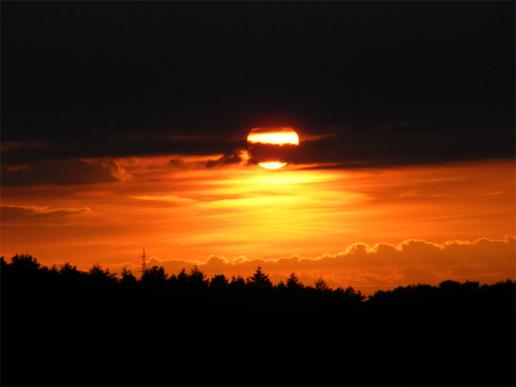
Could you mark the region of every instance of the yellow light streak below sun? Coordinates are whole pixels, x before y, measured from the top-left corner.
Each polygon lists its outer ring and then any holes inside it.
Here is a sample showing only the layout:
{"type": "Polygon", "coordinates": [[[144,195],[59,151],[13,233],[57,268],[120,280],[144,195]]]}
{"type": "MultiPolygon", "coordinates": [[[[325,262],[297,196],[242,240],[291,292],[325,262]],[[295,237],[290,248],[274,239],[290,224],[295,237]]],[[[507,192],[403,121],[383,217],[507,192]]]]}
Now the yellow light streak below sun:
{"type": "Polygon", "coordinates": [[[272,161],[270,162],[263,162],[259,163],[259,167],[260,166],[267,169],[278,169],[282,168],[288,164],[285,162],[276,161],[272,161]]]}

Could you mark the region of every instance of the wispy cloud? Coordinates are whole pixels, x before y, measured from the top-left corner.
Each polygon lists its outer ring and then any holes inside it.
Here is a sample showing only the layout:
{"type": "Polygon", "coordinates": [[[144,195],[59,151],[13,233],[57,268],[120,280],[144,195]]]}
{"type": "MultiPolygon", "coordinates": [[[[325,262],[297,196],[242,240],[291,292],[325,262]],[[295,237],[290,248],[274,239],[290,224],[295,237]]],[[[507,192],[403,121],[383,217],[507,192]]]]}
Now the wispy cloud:
{"type": "Polygon", "coordinates": [[[90,213],[91,209],[87,207],[74,208],[66,207],[59,207],[20,205],[0,205],[0,216],[4,221],[7,220],[21,219],[31,217],[56,217],[79,214],[82,213],[90,213]]]}

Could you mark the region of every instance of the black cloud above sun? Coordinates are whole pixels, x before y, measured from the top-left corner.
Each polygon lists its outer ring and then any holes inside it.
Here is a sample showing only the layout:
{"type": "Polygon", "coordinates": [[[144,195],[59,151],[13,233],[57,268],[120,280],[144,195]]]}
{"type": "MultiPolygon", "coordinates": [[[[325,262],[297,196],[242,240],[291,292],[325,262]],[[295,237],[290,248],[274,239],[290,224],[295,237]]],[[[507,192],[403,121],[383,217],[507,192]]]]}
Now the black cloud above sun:
{"type": "Polygon", "coordinates": [[[2,3],[3,34],[2,163],[12,176],[18,172],[11,166],[22,164],[51,165],[50,160],[175,154],[190,155],[226,154],[224,161],[210,166],[238,161],[237,151],[245,146],[245,137],[250,128],[259,126],[291,126],[313,140],[304,142],[302,152],[294,152],[288,161],[294,163],[331,163],[340,168],[389,166],[514,157],[514,4],[510,2],[486,3],[333,3],[114,3],[108,7],[93,3],[2,3]]]}

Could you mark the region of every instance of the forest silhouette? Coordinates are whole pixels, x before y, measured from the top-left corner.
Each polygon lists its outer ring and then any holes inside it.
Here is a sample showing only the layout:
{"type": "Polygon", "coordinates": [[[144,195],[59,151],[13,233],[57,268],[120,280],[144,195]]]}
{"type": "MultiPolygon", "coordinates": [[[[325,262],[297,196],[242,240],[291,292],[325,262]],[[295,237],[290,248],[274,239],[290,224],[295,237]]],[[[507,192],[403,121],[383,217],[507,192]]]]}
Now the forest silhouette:
{"type": "Polygon", "coordinates": [[[117,275],[97,265],[84,273],[68,263],[58,267],[44,267],[30,255],[17,255],[9,262],[0,258],[1,282],[1,385],[515,385],[515,300],[516,282],[509,280],[490,285],[468,282],[445,281],[436,286],[418,284],[375,293],[367,298],[352,287],[331,289],[321,278],[314,286],[304,286],[293,272],[287,280],[274,285],[260,267],[250,278],[234,277],[230,279],[221,274],[209,278],[197,268],[169,276],[161,266],[149,267],[139,279],[128,269],[117,275]]]}

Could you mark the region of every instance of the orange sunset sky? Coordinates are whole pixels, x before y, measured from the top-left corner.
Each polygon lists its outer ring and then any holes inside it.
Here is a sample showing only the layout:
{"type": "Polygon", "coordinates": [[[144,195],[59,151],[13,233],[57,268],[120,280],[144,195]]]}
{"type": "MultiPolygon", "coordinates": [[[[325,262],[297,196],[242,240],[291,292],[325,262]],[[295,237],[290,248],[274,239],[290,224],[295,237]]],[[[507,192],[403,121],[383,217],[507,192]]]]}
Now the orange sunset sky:
{"type": "MultiPolygon", "coordinates": [[[[268,170],[245,162],[205,169],[204,164],[221,156],[186,157],[170,156],[83,160],[93,174],[109,173],[113,178],[110,182],[75,185],[40,185],[25,187],[2,187],[1,254],[7,257],[20,253],[31,253],[46,265],[68,261],[85,270],[97,263],[117,271],[124,265],[139,271],[142,248],[146,248],[149,264],[161,264],[171,273],[195,263],[208,274],[223,272],[230,275],[248,275],[260,264],[277,280],[295,270],[307,284],[321,276],[335,286],[351,285],[364,289],[421,282],[434,283],[445,279],[495,281],[515,277],[514,253],[515,217],[514,160],[506,160],[374,169],[344,170],[327,168],[323,165],[291,165],[279,170],[268,170]]],[[[73,173],[73,164],[65,169],[73,173]]]]}
{"type": "Polygon", "coordinates": [[[308,284],[322,277],[332,286],[353,286],[365,291],[421,282],[434,284],[446,279],[491,282],[515,277],[515,171],[514,14],[511,2],[476,3],[344,2],[290,4],[231,2],[220,5],[174,2],[107,7],[94,3],[30,5],[11,3],[5,5],[2,72],[1,205],[0,253],[7,259],[18,253],[29,253],[48,266],[69,262],[85,270],[97,263],[118,272],[125,266],[140,274],[142,252],[145,247],[149,265],[163,265],[170,274],[197,264],[205,273],[249,276],[260,264],[276,282],[295,272],[308,284]]]}

